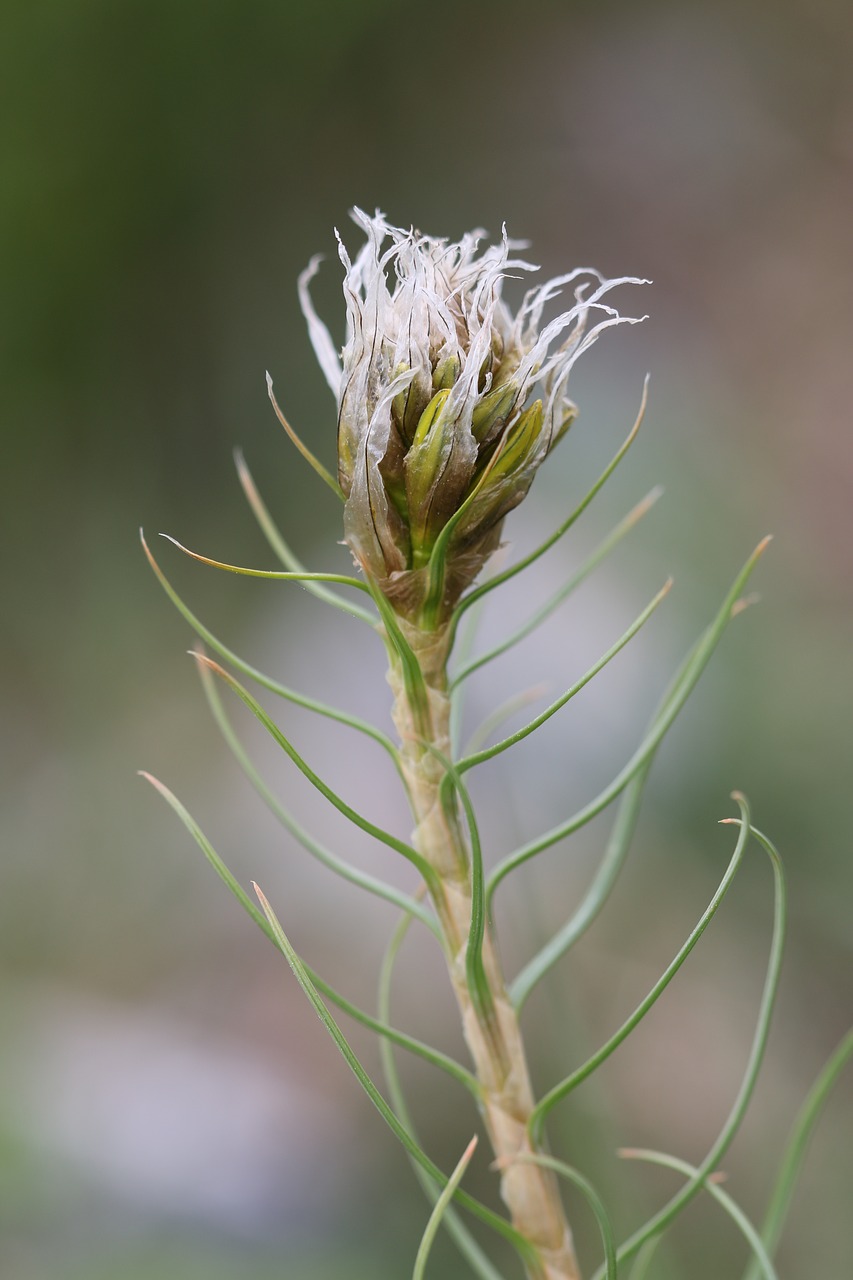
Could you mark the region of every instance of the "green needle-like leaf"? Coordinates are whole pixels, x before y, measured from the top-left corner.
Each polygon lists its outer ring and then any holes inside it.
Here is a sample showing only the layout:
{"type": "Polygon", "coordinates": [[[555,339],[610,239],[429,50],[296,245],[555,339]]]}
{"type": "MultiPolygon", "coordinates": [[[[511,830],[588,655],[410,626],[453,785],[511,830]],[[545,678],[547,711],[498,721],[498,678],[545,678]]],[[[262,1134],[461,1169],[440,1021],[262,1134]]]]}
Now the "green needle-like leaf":
{"type": "Polygon", "coordinates": [[[630,641],[648,620],[671,589],[673,581],[671,577],[649,604],[613,646],[593,664],[581,678],[538,716],[521,729],[494,745],[468,756],[459,762],[458,769],[461,774],[496,756],[527,737],[548,720],[593,679],[630,641]]]}
{"type": "Polygon", "coordinates": [[[645,1280],[649,1267],[658,1248],[661,1237],[657,1236],[646,1241],[637,1252],[628,1280],[645,1280]]]}
{"type": "Polygon", "coordinates": [[[342,502],[346,499],[338,482],[300,439],[283,414],[274,395],[272,378],[267,371],[266,378],[269,397],[278,418],[292,442],[306,461],[342,502]]]}
{"type": "MultiPolygon", "coordinates": [[[[305,970],[318,990],[350,1016],[376,1033],[442,1070],[460,1082],[479,1100],[481,1090],[475,1077],[460,1064],[441,1052],[375,1018],[346,998],[305,964],[305,970]]],[[[279,941],[269,921],[245,892],[192,816],[168,788],[150,774],[144,772],[140,774],[155,787],[182,821],[222,880],[254,921],[280,951],[279,941]]]]}
{"type": "MultiPolygon", "coordinates": [[[[853,1057],[853,1031],[849,1031],[843,1039],[824,1067],[811,1089],[793,1125],[761,1230],[761,1238],[769,1255],[773,1255],[782,1232],[797,1178],[804,1159],[809,1140],[825,1104],[840,1075],[853,1057]]],[[[744,1274],[744,1280],[756,1280],[758,1269],[757,1259],[753,1258],[744,1274]]]]}
{"type": "MultiPolygon", "coordinates": [[[[620,1264],[635,1254],[646,1241],[660,1234],[701,1190],[705,1179],[718,1165],[738,1131],[752,1096],[766,1047],[781,967],[786,921],[786,890],[782,864],[776,849],[763,833],[751,825],[750,832],[761,844],[770,858],[774,877],[774,921],[769,960],[756,1028],[744,1077],[732,1108],[717,1138],[700,1166],[681,1190],[626,1241],[618,1248],[617,1259],[620,1264]]],[[[741,819],[726,819],[726,823],[739,824],[741,819]]],[[[602,1274],[600,1268],[592,1280],[601,1280],[602,1274]]]]}
{"type": "Polygon", "coordinates": [[[555,933],[523,968],[509,986],[510,996],[516,1010],[520,1012],[529,995],[543,977],[562,957],[585,931],[602,909],[625,862],[636,826],[645,785],[652,763],[651,758],[624,792],[607,848],[591,884],[579,906],[564,926],[555,933]]]}
{"type": "Polygon", "coordinates": [[[190,813],[170,790],[158,779],[146,771],[139,771],[139,775],[151,784],[167,802],[193,837],[211,865],[225,885],[253,920],[272,942],[276,942],[274,934],[265,917],[247,894],[218,854],[190,813]]]}
{"type": "MultiPolygon", "coordinates": [[[[603,858],[586,894],[570,918],[525,966],[510,986],[510,993],[517,1011],[521,1009],[529,994],[544,975],[583,935],[603,908],[616,882],[628,855],[640,810],[645,784],[654,761],[654,752],[626,789],[619,804],[616,820],[603,858]]],[[[694,646],[673,678],[650,721],[647,732],[651,729],[681,682],[695,653],[694,646]]]]}
{"type": "Polygon", "coordinates": [[[494,870],[488,884],[487,895],[489,901],[499,883],[514,869],[583,826],[610,804],[642,769],[651,758],[689,696],[708,662],[731,616],[745,585],[770,539],[766,537],[755,550],[735,580],[716,617],[699,642],[673,694],[651,730],[619,774],[597,797],[571,818],[508,856],[494,870]]]}
{"type": "MultiPolygon", "coordinates": [[[[271,548],[288,570],[300,574],[305,572],[305,568],[284,538],[271,516],[261,497],[241,451],[236,449],[234,455],[240,483],[252,511],[271,548]]],[[[347,600],[317,582],[305,581],[305,588],[313,595],[336,608],[375,626],[377,621],[376,617],[360,606],[347,600]]]]}
{"type": "Polygon", "coordinates": [[[659,485],[628,513],[570,578],[523,624],[506,639],[475,659],[461,662],[451,682],[451,689],[455,689],[472,673],[503,654],[527,637],[552,614],[607,556],[650,509],[662,494],[663,490],[659,485]]]}
{"type": "MultiPolygon", "coordinates": [[[[778,1280],[776,1272],[759,1234],[742,1209],[714,1180],[713,1173],[702,1176],[701,1185],[721,1206],[737,1225],[748,1242],[753,1253],[753,1261],[759,1272],[763,1273],[765,1280],[778,1280]]],[[[673,1169],[694,1180],[699,1176],[699,1170],[684,1161],[663,1153],[644,1149],[623,1149],[618,1153],[624,1158],[644,1161],[673,1169]]]]}
{"type": "Polygon", "coordinates": [[[554,1171],[579,1189],[590,1206],[598,1225],[605,1255],[605,1273],[607,1280],[617,1280],[616,1252],[611,1224],[604,1203],[592,1185],[579,1171],[562,1161],[547,1155],[524,1153],[517,1157],[517,1161],[535,1164],[554,1171]]]}
{"type": "Polygon", "coordinates": [[[479,599],[532,564],[553,546],[572,526],[593,500],[625,455],[638,434],[646,410],[649,377],[645,379],[640,408],[631,430],[615,455],[580,503],[566,520],[535,550],[518,562],[476,588],[461,600],[454,613],[452,625],[454,632],[462,615],[479,599]]]}
{"type": "Polygon", "coordinates": [[[471,1072],[442,1052],[372,1016],[350,1001],[324,980],[306,964],[306,969],[312,981],[320,992],[351,1017],[383,1038],[430,1063],[461,1083],[479,1103],[482,1091],[476,1079],[471,1072]]]}
{"type": "MultiPolygon", "coordinates": [[[[412,1138],[378,1090],[324,1004],[303,963],[291,945],[268,901],[258,886],[254,885],[255,892],[280,949],[286,957],[300,986],[331,1036],[351,1070],[389,1127],[412,1157],[442,1187],[446,1186],[448,1179],[412,1138]]],[[[511,1242],[525,1260],[531,1256],[531,1246],[508,1222],[457,1187],[455,1195],[457,1201],[511,1242]]]]}
{"type": "Polygon", "coordinates": [[[420,875],[431,888],[435,883],[435,871],[426,860],[407,844],[362,816],[345,801],[314,772],[264,709],[242,684],[211,659],[195,651],[193,655],[198,663],[206,666],[232,689],[281,747],[300,771],[327,800],[356,826],[406,858],[416,867],[420,875]]]}
{"type": "Polygon", "coordinates": [[[171,535],[162,532],[160,536],[167,540],[189,557],[206,565],[239,575],[275,580],[319,583],[330,582],[342,584],[364,592],[368,591],[366,584],[362,581],[351,576],[331,573],[301,572],[253,569],[222,562],[193,551],[188,548],[171,535]]]}
{"type": "Polygon", "coordinates": [[[441,941],[441,932],[435,916],[420,903],[384,881],[354,867],[320,843],[291,815],[261,778],[229,720],[210,668],[199,662],[198,668],[205,694],[213,716],[223,736],[247,778],[270,809],[284,826],[309,853],[336,874],[363,889],[397,906],[405,912],[419,919],[441,941]]]}
{"type": "Polygon", "coordinates": [[[379,729],[355,716],[299,693],[266,675],[240,658],[236,653],[221,642],[191,611],[171,584],[155,559],[140,529],[140,537],[145,554],[154,573],[169,598],[196,634],[216,652],[233,666],[254,681],[279,696],[325,717],[347,725],[372,738],[390,755],[399,772],[399,764],[396,747],[389,737],[379,729]]]}
{"type": "Polygon", "coordinates": [[[745,799],[736,793],[735,798],[741,810],[742,823],[735,849],[725,873],[710,903],[678,953],[648,994],[614,1035],[585,1063],[544,1095],[531,1113],[529,1127],[532,1143],[536,1146],[540,1145],[545,1120],[552,1108],[598,1068],[623,1042],[651,1008],[669,984],[695,946],[719,908],[741,863],[749,838],[749,812],[745,799]]]}
{"type": "Polygon", "coordinates": [[[478,1140],[476,1134],[471,1140],[436,1202],[425,1229],[416,1257],[413,1273],[413,1280],[424,1280],[426,1265],[431,1247],[455,1191],[462,1179],[476,1148],[478,1140]]]}
{"type": "Polygon", "coordinates": [[[466,748],[466,758],[479,752],[492,734],[508,719],[522,709],[543,697],[547,687],[544,683],[513,695],[500,705],[478,725],[472,734],[466,748]]]}
{"type": "MultiPolygon", "coordinates": [[[[448,1208],[443,1217],[443,1224],[463,1255],[481,1280],[503,1280],[455,1210],[448,1208]]],[[[387,946],[380,972],[378,999],[378,1016],[386,1023],[390,1021],[391,986],[396,959],[409,928],[410,918],[404,916],[398,923],[387,946]]],[[[417,1135],[405,1098],[391,1043],[383,1039],[380,1043],[380,1054],[389,1094],[395,1115],[416,1143],[417,1135]]],[[[434,1182],[417,1162],[410,1158],[410,1162],[427,1199],[435,1205],[439,1192],[434,1182]]]]}

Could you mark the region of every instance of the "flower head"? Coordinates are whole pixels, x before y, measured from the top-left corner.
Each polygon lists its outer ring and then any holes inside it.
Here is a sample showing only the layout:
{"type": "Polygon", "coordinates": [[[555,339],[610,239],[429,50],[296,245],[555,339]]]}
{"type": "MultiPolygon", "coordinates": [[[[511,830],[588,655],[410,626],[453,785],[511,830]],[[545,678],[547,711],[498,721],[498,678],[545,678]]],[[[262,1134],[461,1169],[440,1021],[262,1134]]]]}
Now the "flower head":
{"type": "Polygon", "coordinates": [[[367,240],[353,260],[338,236],[347,310],[346,340],[340,359],[327,329],[313,309],[308,286],[319,265],[316,257],[300,278],[300,298],[315,352],[338,403],[338,479],[345,497],[345,538],[366,576],[403,617],[420,625],[439,626],[498,544],[503,518],[526,494],[538,468],[578,413],[567,393],[568,376],[576,360],[608,326],[633,322],[602,300],[618,284],[646,282],[627,277],[608,281],[595,270],[580,268],[529,289],[515,315],[501,298],[504,279],[538,269],[515,255],[524,245],[506,238],[481,250],[482,231],[471,232],[456,243],[391,226],[379,212],[372,218],[356,208],[352,214],[367,240]],[[574,304],[543,325],[544,308],[570,285],[574,304]]]}

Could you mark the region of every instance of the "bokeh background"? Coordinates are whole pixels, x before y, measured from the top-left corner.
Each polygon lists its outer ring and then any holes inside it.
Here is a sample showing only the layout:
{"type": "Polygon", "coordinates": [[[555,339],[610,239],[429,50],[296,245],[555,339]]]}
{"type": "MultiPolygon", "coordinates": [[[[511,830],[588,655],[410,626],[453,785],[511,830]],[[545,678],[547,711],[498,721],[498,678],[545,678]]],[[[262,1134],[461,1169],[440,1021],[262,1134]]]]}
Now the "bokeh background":
{"type": "MultiPolygon", "coordinates": [[[[637,643],[545,731],[476,779],[490,857],[548,825],[595,793],[628,756],[672,668],[761,534],[777,536],[754,581],[763,602],[738,621],[657,761],[632,861],[609,909],[526,1011],[540,1088],[581,1060],[643,996],[709,899],[731,847],[729,790],[740,786],[787,859],[792,899],[790,940],[775,1028],[750,1121],[726,1161],[730,1189],[758,1216],[797,1102],[850,1021],[851,871],[853,247],[853,12],[843,0],[458,3],[401,4],[386,0],[14,0],[4,8],[0,49],[3,467],[2,806],[0,884],[0,1271],[7,1280],[247,1280],[406,1276],[427,1211],[403,1156],[358,1089],[282,964],[225,893],[171,813],[134,773],[146,766],[181,794],[242,880],[260,879],[308,960],[366,1004],[394,912],[316,869],[261,809],[212,729],[186,649],[191,638],[144,564],[135,531],[166,529],[215,557],[266,566],[271,559],[234,480],[232,447],[239,445],[297,552],[319,567],[346,566],[334,500],[301,464],[268,408],[263,371],[271,370],[282,405],[325,461],[332,461],[334,410],[303,330],[294,279],[314,251],[330,255],[315,292],[339,337],[341,312],[333,233],[354,203],[441,235],[506,223],[550,274],[582,262],[655,281],[631,307],[650,312],[645,326],[606,335],[572,377],[581,418],[507,531],[515,547],[531,546],[584,491],[627,430],[647,368],[653,371],[650,411],[639,444],[575,532],[483,617],[483,644],[506,633],[522,608],[539,602],[655,482],[667,492],[636,532],[533,641],[470,683],[470,726],[506,696],[537,682],[561,689],[619,634],[670,571],[677,590],[637,643]]],[[[672,1176],[616,1160],[617,1146],[650,1144],[698,1161],[721,1124],[742,1072],[766,961],[771,893],[768,869],[756,851],[699,950],[641,1031],[559,1117],[553,1139],[609,1196],[620,1235],[673,1189],[672,1176]]],[[[161,562],[211,628],[284,681],[382,720],[389,707],[378,644],[292,586],[240,581],[188,563],[160,542],[161,562]]],[[[853,1129],[849,1079],[837,1092],[811,1150],[779,1259],[782,1275],[849,1276],[853,1129]]],[[[581,894],[608,832],[608,815],[506,888],[499,907],[512,970],[581,894]]],[[[370,814],[405,834],[406,820],[381,761],[350,735],[283,708],[296,741],[370,814]]],[[[695,1205],[659,1254],[656,1277],[737,1276],[744,1246],[713,1206],[695,1205]]],[[[394,993],[399,1022],[460,1052],[441,973],[427,945],[413,937],[394,993]]],[[[367,867],[407,883],[405,871],[341,826],[240,718],[272,784],[313,829],[367,867]]],[[[414,1108],[436,1158],[452,1165],[475,1125],[464,1099],[420,1066],[405,1065],[414,1108]]],[[[594,1229],[575,1205],[586,1266],[595,1261],[594,1229]]],[[[432,1273],[468,1274],[442,1243],[432,1273]]],[[[484,1151],[470,1185],[493,1195],[484,1151]]],[[[376,1046],[353,1036],[372,1069],[376,1046]]]]}

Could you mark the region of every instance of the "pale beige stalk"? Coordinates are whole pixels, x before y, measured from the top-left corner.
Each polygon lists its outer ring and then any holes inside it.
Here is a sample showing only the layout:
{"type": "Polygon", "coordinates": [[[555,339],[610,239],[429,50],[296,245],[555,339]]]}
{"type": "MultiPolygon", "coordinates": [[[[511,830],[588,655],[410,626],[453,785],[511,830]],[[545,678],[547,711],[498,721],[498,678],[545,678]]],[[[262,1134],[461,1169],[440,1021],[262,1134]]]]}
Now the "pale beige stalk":
{"type": "Polygon", "coordinates": [[[439,874],[441,886],[434,902],[444,935],[450,978],[462,1018],[464,1034],[482,1090],[482,1114],[501,1172],[501,1193],[515,1227],[529,1240],[537,1252],[538,1266],[529,1268],[530,1280],[581,1280],[578,1265],[554,1173],[516,1156],[533,1151],[526,1126],[533,1107],[533,1095],[522,1037],[516,1013],[508,996],[491,928],[487,925],[482,952],[494,1009],[492,1017],[479,1016],[466,981],[466,947],[471,917],[472,897],[470,857],[457,806],[446,814],[438,796],[444,768],[424,744],[426,740],[445,756],[449,756],[449,698],[447,692],[447,631],[426,633],[402,624],[406,637],[419,659],[428,690],[428,723],[418,722],[407,697],[399,668],[393,663],[388,677],[394,694],[393,718],[402,744],[402,766],[416,823],[412,844],[439,874]]]}

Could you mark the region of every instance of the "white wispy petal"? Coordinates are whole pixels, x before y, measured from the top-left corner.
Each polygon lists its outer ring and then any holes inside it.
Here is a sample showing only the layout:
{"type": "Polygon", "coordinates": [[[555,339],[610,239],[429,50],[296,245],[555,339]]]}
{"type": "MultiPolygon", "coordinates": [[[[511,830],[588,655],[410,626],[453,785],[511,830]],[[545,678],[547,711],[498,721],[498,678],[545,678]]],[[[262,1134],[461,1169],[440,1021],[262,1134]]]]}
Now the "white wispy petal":
{"type": "Polygon", "coordinates": [[[336,398],[340,395],[342,372],[340,360],[328,329],[317,314],[312,301],[309,288],[310,282],[318,272],[323,256],[319,254],[312,257],[307,267],[298,278],[298,292],[301,309],[308,325],[309,335],[315,354],[329,386],[336,398]]]}

